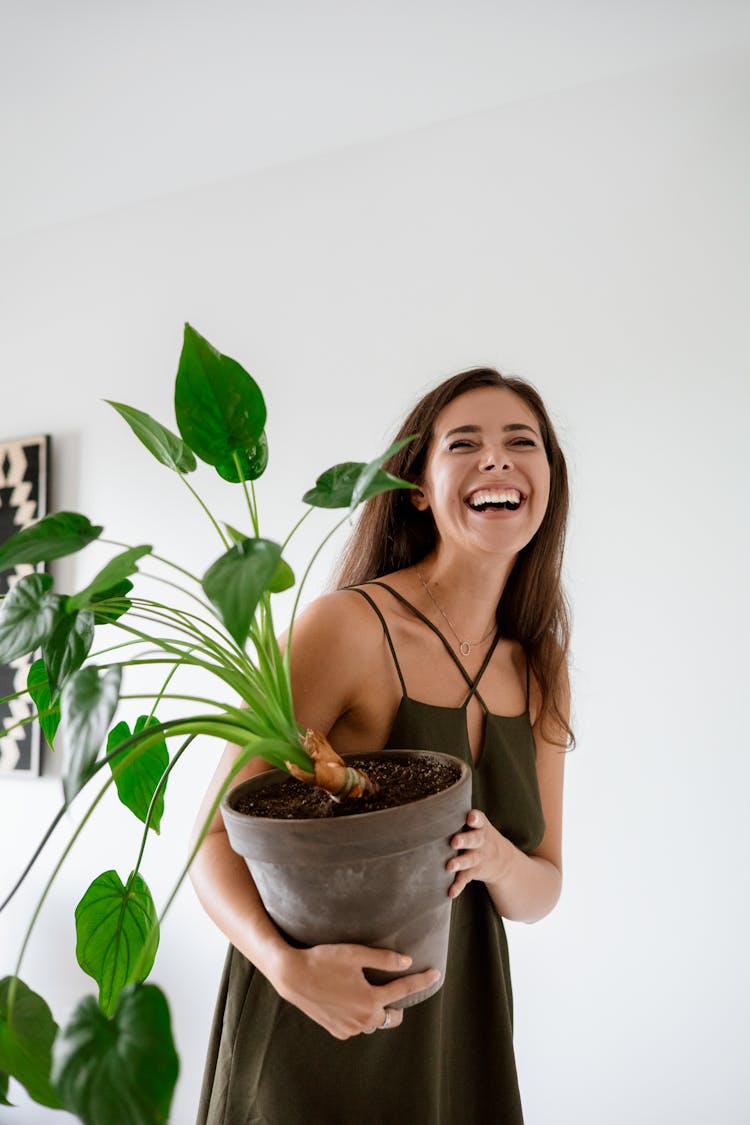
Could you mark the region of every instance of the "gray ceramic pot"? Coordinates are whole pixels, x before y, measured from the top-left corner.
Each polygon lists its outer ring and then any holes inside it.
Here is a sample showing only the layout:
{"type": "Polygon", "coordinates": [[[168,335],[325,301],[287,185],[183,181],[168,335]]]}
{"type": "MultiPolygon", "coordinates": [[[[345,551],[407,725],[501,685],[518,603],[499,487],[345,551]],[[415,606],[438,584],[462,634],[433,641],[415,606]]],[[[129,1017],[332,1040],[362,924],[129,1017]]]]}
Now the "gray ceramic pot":
{"type": "MultiPolygon", "coordinates": [[[[238,813],[234,807],[241,794],[274,785],[289,776],[280,770],[266,771],[230,791],[222,800],[222,813],[232,848],[245,858],[268,914],[285,934],[302,945],[349,942],[404,952],[413,957],[409,973],[437,967],[442,973],[437,984],[392,1006],[405,1007],[421,1002],[441,987],[446,965],[451,903],[447,893],[453,877],[444,867],[453,853],[448,840],[464,826],[471,804],[471,772],[467,764],[448,755],[428,755],[460,768],[460,778],[448,789],[415,802],[390,809],[330,819],[278,820],[238,813]]],[[[382,752],[403,761],[428,752],[402,750],[382,752]]],[[[378,984],[399,975],[367,970],[367,978],[378,984]]]]}

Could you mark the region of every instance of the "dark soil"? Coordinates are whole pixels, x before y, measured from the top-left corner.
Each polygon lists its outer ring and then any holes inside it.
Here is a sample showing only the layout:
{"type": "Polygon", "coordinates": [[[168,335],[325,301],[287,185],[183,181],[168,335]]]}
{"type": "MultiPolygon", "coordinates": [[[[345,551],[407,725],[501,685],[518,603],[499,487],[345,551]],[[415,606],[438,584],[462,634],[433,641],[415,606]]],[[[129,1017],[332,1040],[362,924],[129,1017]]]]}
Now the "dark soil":
{"type": "Polygon", "coordinates": [[[460,769],[458,762],[455,767],[430,758],[416,758],[406,762],[384,756],[376,758],[346,757],[347,764],[365,771],[380,788],[376,794],[360,798],[351,798],[338,802],[329,797],[327,793],[313,786],[289,777],[278,784],[266,786],[254,793],[245,795],[232,806],[239,812],[256,816],[277,819],[305,819],[347,816],[399,806],[431,795],[447,788],[458,780],[460,769]]]}

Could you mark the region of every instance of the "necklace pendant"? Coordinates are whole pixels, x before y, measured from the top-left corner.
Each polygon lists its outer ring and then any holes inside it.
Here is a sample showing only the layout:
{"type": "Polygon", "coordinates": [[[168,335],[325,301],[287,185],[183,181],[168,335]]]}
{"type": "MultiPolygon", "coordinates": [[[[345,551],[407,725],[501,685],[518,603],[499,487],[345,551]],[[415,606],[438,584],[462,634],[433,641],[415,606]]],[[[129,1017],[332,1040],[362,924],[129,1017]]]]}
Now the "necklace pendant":
{"type": "Polygon", "coordinates": [[[466,657],[470,656],[472,649],[472,644],[467,641],[464,641],[459,643],[459,650],[462,656],[466,657]]]}

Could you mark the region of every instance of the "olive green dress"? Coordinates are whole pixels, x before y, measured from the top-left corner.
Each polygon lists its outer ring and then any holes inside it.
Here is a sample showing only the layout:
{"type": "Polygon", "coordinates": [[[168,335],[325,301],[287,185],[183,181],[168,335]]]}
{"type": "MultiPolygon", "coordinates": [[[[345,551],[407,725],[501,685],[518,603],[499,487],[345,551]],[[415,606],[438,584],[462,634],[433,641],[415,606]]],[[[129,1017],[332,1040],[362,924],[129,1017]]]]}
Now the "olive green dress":
{"type": "MultiPolygon", "coordinates": [[[[218,998],[198,1117],[198,1125],[499,1125],[523,1125],[512,1037],[512,997],[507,944],[503,925],[482,882],[470,882],[453,905],[445,984],[433,997],[405,1011],[401,1027],[340,1042],[280,997],[262,974],[230,946],[218,998]]],[[[534,850],[543,838],[544,824],[536,776],[534,740],[528,713],[511,717],[490,714],[476,688],[494,650],[494,643],[473,683],[447,641],[429,620],[386,584],[378,582],[437,633],[470,687],[462,708],[429,705],[410,699],[384,617],[365,591],[358,589],[381,619],[404,693],[386,748],[428,749],[452,754],[473,765],[473,806],[484,811],[492,823],[526,853],[534,850]],[[474,765],[468,741],[465,707],[474,694],[487,714],[482,754],[474,765]]]]}

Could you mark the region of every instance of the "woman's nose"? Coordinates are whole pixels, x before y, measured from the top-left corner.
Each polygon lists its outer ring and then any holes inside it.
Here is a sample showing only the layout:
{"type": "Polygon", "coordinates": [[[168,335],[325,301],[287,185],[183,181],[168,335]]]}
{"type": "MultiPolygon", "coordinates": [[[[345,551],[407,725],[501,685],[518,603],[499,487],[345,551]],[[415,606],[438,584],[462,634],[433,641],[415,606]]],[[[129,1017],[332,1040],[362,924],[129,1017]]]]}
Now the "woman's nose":
{"type": "Polygon", "coordinates": [[[491,471],[499,467],[503,471],[512,469],[512,462],[506,451],[487,451],[483,453],[479,466],[481,471],[491,471]]]}

